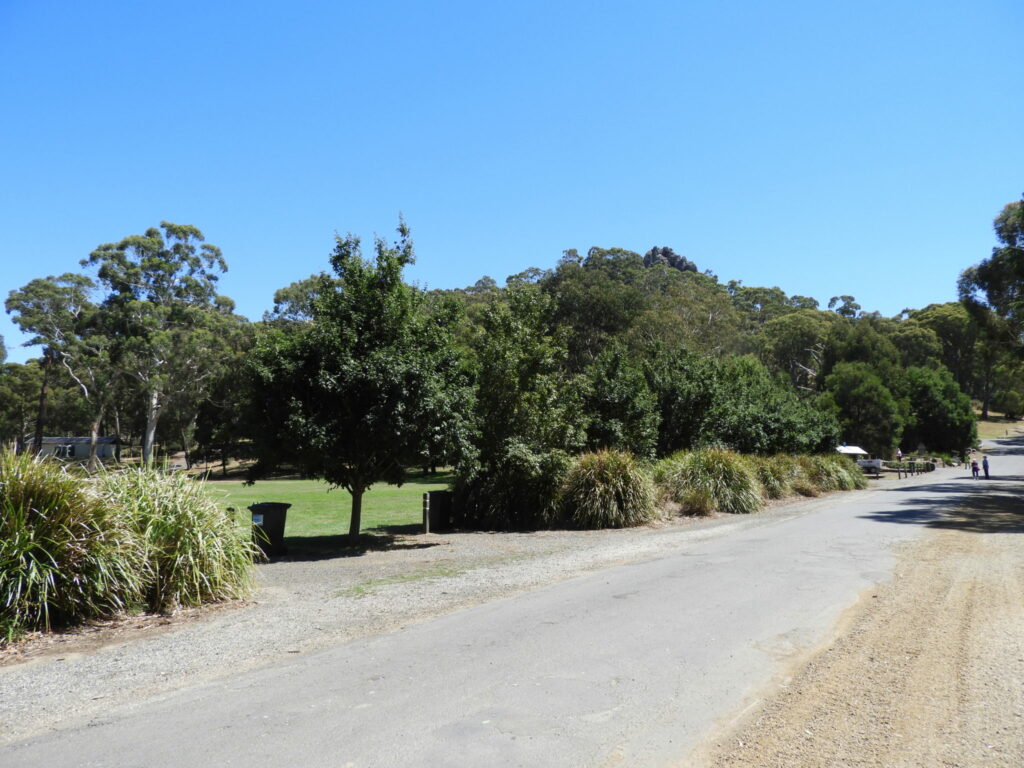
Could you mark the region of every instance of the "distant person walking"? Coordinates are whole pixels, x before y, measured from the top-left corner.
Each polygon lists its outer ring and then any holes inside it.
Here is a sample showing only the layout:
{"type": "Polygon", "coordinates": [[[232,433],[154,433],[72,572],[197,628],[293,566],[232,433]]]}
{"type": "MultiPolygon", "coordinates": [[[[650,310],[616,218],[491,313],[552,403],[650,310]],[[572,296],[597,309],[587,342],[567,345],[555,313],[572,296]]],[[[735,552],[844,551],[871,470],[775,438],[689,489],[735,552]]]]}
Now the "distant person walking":
{"type": "Polygon", "coordinates": [[[987,455],[982,458],[982,465],[984,472],[985,479],[989,479],[990,475],[989,474],[989,461],[987,455]]]}
{"type": "Polygon", "coordinates": [[[976,480],[979,476],[979,465],[977,459],[972,459],[971,466],[972,475],[976,480]]]}
{"type": "Polygon", "coordinates": [[[897,460],[898,462],[902,462],[903,454],[902,455],[902,450],[898,447],[896,454],[897,460]]]}

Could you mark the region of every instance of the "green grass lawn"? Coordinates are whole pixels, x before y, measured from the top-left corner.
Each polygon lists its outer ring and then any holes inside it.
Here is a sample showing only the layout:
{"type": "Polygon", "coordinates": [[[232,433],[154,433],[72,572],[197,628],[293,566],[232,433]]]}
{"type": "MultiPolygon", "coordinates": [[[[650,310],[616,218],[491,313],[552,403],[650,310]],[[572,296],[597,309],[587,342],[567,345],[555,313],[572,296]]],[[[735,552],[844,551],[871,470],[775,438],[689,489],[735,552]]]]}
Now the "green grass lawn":
{"type": "MultiPolygon", "coordinates": [[[[219,504],[244,512],[249,505],[259,502],[284,502],[292,505],[287,514],[285,538],[332,537],[347,534],[351,507],[351,495],[343,489],[329,490],[324,482],[312,480],[273,479],[256,482],[253,486],[246,486],[239,480],[209,480],[206,485],[210,494],[219,504]]],[[[410,478],[400,487],[379,483],[363,495],[362,530],[410,528],[422,524],[422,495],[425,491],[446,489],[451,476],[445,472],[432,476],[410,478]]]]}
{"type": "Polygon", "coordinates": [[[1016,421],[1008,419],[996,413],[990,413],[990,419],[986,420],[979,419],[977,423],[978,433],[979,439],[989,439],[1007,437],[1016,437],[1024,433],[1024,421],[1016,421]]]}

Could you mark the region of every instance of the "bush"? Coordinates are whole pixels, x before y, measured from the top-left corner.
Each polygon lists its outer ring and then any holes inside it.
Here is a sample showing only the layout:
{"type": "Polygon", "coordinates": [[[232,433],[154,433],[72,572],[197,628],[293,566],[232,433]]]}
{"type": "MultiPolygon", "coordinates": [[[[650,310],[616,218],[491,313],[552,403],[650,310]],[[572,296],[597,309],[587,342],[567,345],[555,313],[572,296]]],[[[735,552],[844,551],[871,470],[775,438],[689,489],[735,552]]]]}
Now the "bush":
{"type": "Polygon", "coordinates": [[[243,597],[252,587],[252,560],[259,556],[247,526],[241,526],[208,497],[202,484],[183,474],[170,474],[143,468],[105,474],[100,477],[100,485],[106,496],[123,509],[143,542],[149,566],[145,594],[150,609],[157,611],[172,611],[180,606],[195,606],[207,602],[243,597]]]}
{"type": "Polygon", "coordinates": [[[762,488],[749,464],[738,454],[718,448],[709,448],[688,452],[682,452],[660,462],[656,470],[655,480],[666,496],[680,505],[685,513],[705,515],[720,511],[729,513],[748,514],[758,511],[761,504],[762,488]]]}
{"type": "Polygon", "coordinates": [[[122,511],[80,477],[70,473],[56,461],[0,451],[0,629],[7,640],[25,629],[49,629],[92,618],[112,615],[140,603],[146,571],[143,548],[122,511]]]}
{"type": "Polygon", "coordinates": [[[562,451],[537,452],[517,441],[510,441],[501,460],[488,467],[460,468],[454,487],[454,507],[457,524],[466,527],[485,530],[531,530],[554,527],[561,522],[558,501],[559,490],[563,484],[570,464],[569,456],[562,451]]]}
{"type": "Polygon", "coordinates": [[[569,470],[560,494],[561,507],[567,521],[574,527],[588,529],[617,528],[641,525],[655,519],[654,491],[651,479],[639,466],[631,455],[623,452],[606,450],[579,456],[569,470]]]}

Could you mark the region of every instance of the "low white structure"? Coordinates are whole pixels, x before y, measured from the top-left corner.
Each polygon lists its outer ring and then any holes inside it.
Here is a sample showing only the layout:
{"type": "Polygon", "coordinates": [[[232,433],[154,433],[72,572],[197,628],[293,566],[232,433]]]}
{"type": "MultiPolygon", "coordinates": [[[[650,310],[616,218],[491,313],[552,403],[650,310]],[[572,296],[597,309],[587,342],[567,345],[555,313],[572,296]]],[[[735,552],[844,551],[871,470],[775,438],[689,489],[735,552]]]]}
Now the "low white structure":
{"type": "MultiPolygon", "coordinates": [[[[90,447],[90,437],[43,437],[40,455],[49,456],[66,459],[88,459],[90,447]]],[[[118,458],[120,441],[117,437],[99,437],[97,441],[96,454],[99,459],[118,458]]],[[[31,445],[31,439],[27,442],[31,445]]]]}
{"type": "Polygon", "coordinates": [[[840,445],[836,449],[839,453],[856,457],[860,456],[865,457],[869,455],[868,452],[857,446],[840,445]]]}

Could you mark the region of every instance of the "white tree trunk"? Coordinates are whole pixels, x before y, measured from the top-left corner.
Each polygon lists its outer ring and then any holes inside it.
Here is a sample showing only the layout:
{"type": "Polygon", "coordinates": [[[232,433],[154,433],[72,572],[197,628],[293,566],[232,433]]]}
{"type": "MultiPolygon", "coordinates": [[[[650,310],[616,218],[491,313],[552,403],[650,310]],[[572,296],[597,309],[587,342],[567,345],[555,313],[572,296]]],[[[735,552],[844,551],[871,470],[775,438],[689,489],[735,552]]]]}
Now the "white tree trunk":
{"type": "Polygon", "coordinates": [[[152,460],[152,454],[156,430],[160,409],[160,393],[154,390],[150,395],[150,399],[147,411],[147,421],[143,444],[143,463],[149,465],[152,460]]]}

